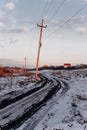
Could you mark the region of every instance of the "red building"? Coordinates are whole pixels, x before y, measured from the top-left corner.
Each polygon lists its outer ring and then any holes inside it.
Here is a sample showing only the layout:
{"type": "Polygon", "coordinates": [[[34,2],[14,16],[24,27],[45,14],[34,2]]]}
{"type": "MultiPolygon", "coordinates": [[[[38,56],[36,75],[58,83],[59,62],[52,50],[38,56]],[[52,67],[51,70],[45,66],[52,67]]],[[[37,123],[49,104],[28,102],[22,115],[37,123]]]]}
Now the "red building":
{"type": "Polygon", "coordinates": [[[0,64],[0,76],[2,76],[4,72],[4,70],[2,66],[0,64]]]}
{"type": "Polygon", "coordinates": [[[71,64],[69,63],[64,63],[64,68],[72,67],[71,66],[71,64]]]}

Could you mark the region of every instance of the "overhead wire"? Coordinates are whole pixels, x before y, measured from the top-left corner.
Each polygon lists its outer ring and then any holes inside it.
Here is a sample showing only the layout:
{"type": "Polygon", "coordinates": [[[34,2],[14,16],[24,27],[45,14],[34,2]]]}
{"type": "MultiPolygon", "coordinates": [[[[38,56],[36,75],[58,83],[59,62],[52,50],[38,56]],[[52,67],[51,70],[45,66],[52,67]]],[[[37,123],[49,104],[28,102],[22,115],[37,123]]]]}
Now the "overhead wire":
{"type": "MultiPolygon", "coordinates": [[[[63,0],[60,4],[52,15],[51,18],[53,19],[57,14],[62,7],[66,1],[67,0],[63,0]]],[[[59,2],[59,1],[58,0],[58,2],[59,2]]]]}
{"type": "Polygon", "coordinates": [[[56,6],[52,8],[55,9],[56,9],[53,13],[50,14],[52,14],[50,18],[48,19],[48,23],[53,21],[50,19],[53,19],[56,15],[56,13],[57,15],[60,9],[61,9],[64,4],[66,0],[62,0],[62,2],[59,1],[61,0],[57,0],[55,6],[56,4],[57,5],[57,9],[56,7],[56,6]]]}
{"type": "Polygon", "coordinates": [[[44,19],[50,9],[52,4],[53,4],[54,1],[53,0],[49,1],[51,2],[45,3],[45,5],[42,10],[39,18],[39,22],[41,19],[44,19]]]}
{"type": "Polygon", "coordinates": [[[52,13],[52,9],[51,8],[51,13],[49,13],[53,15],[50,16],[52,17],[48,18],[49,19],[45,21],[48,22],[48,23],[52,21],[51,19],[52,19],[58,14],[60,10],[67,0],[62,0],[62,2],[59,0],[57,0],[55,6],[56,4],[57,6],[57,8],[56,7],[56,6],[54,7],[53,5],[53,9],[55,9],[57,10],[53,10],[55,11],[52,13]]]}
{"type": "Polygon", "coordinates": [[[86,4],[82,7],[76,12],[68,19],[57,28],[59,29],[57,29],[48,35],[46,39],[47,39],[51,36],[56,32],[58,31],[66,24],[70,21],[71,21],[73,17],[74,17],[78,14],[85,8],[86,8],[87,4],[86,4]]]}
{"type": "MultiPolygon", "coordinates": [[[[42,11],[40,11],[41,13],[37,18],[37,14],[35,20],[34,21],[38,23],[38,21],[39,23],[42,18],[43,20],[43,18],[49,10],[51,5],[53,1],[54,0],[49,1],[51,2],[46,2],[44,5],[43,3],[44,7],[43,6],[42,11]]],[[[36,27],[35,25],[34,32],[34,36],[33,43],[34,45],[36,34],[36,27]]]]}
{"type": "Polygon", "coordinates": [[[43,14],[44,14],[47,8],[47,5],[49,4],[45,3],[45,5],[42,10],[39,20],[41,20],[43,18],[43,14]]]}

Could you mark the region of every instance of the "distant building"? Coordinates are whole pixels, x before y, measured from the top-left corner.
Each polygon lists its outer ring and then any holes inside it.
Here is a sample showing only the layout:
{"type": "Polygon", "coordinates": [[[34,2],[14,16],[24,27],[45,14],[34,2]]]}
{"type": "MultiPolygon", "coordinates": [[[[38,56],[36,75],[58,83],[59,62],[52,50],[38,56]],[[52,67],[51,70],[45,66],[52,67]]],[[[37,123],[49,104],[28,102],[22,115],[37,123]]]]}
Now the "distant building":
{"type": "Polygon", "coordinates": [[[87,67],[87,64],[80,64],[80,67],[83,68],[87,67]]]}
{"type": "Polygon", "coordinates": [[[44,65],[43,68],[46,69],[48,68],[48,65],[44,65]]]}
{"type": "Polygon", "coordinates": [[[69,63],[64,63],[64,68],[72,67],[71,66],[71,64],[69,63]]]}
{"type": "Polygon", "coordinates": [[[0,65],[0,76],[3,76],[4,72],[4,68],[0,65]]]}

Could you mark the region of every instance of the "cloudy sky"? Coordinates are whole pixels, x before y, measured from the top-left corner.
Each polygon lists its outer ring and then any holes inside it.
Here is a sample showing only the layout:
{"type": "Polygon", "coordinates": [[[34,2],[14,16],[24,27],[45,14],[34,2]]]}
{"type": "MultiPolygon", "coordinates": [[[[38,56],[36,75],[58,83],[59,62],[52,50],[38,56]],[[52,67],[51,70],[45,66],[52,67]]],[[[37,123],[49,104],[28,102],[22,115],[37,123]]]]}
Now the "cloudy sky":
{"type": "Polygon", "coordinates": [[[52,65],[59,65],[65,63],[78,64],[87,63],[87,0],[0,0],[0,64],[5,65],[12,65],[16,66],[19,65],[23,66],[24,64],[24,58],[26,55],[27,59],[27,66],[30,67],[35,67],[36,61],[38,44],[39,36],[39,29],[41,29],[37,27],[37,24],[41,24],[41,20],[44,19],[44,25],[47,25],[47,29],[43,29],[43,34],[41,51],[40,60],[40,66],[45,64],[52,65]]]}

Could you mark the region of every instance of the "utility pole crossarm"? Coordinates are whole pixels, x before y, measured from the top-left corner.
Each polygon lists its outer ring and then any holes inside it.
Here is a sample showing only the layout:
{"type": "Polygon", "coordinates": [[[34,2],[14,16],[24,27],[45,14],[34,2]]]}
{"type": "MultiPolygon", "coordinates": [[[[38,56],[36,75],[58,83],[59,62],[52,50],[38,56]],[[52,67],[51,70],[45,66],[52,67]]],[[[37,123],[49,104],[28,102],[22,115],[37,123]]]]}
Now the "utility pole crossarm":
{"type": "Polygon", "coordinates": [[[41,27],[46,28],[47,26],[48,25],[42,26],[38,24],[37,23],[37,27],[41,27]]]}
{"type": "Polygon", "coordinates": [[[42,43],[41,45],[42,38],[42,34],[43,28],[46,28],[47,26],[48,25],[44,26],[43,23],[44,25],[44,20],[42,19],[41,25],[38,25],[37,23],[37,27],[40,27],[40,35],[39,39],[38,52],[37,57],[36,70],[36,80],[38,80],[38,72],[39,60],[40,54],[40,50],[42,43]]]}

